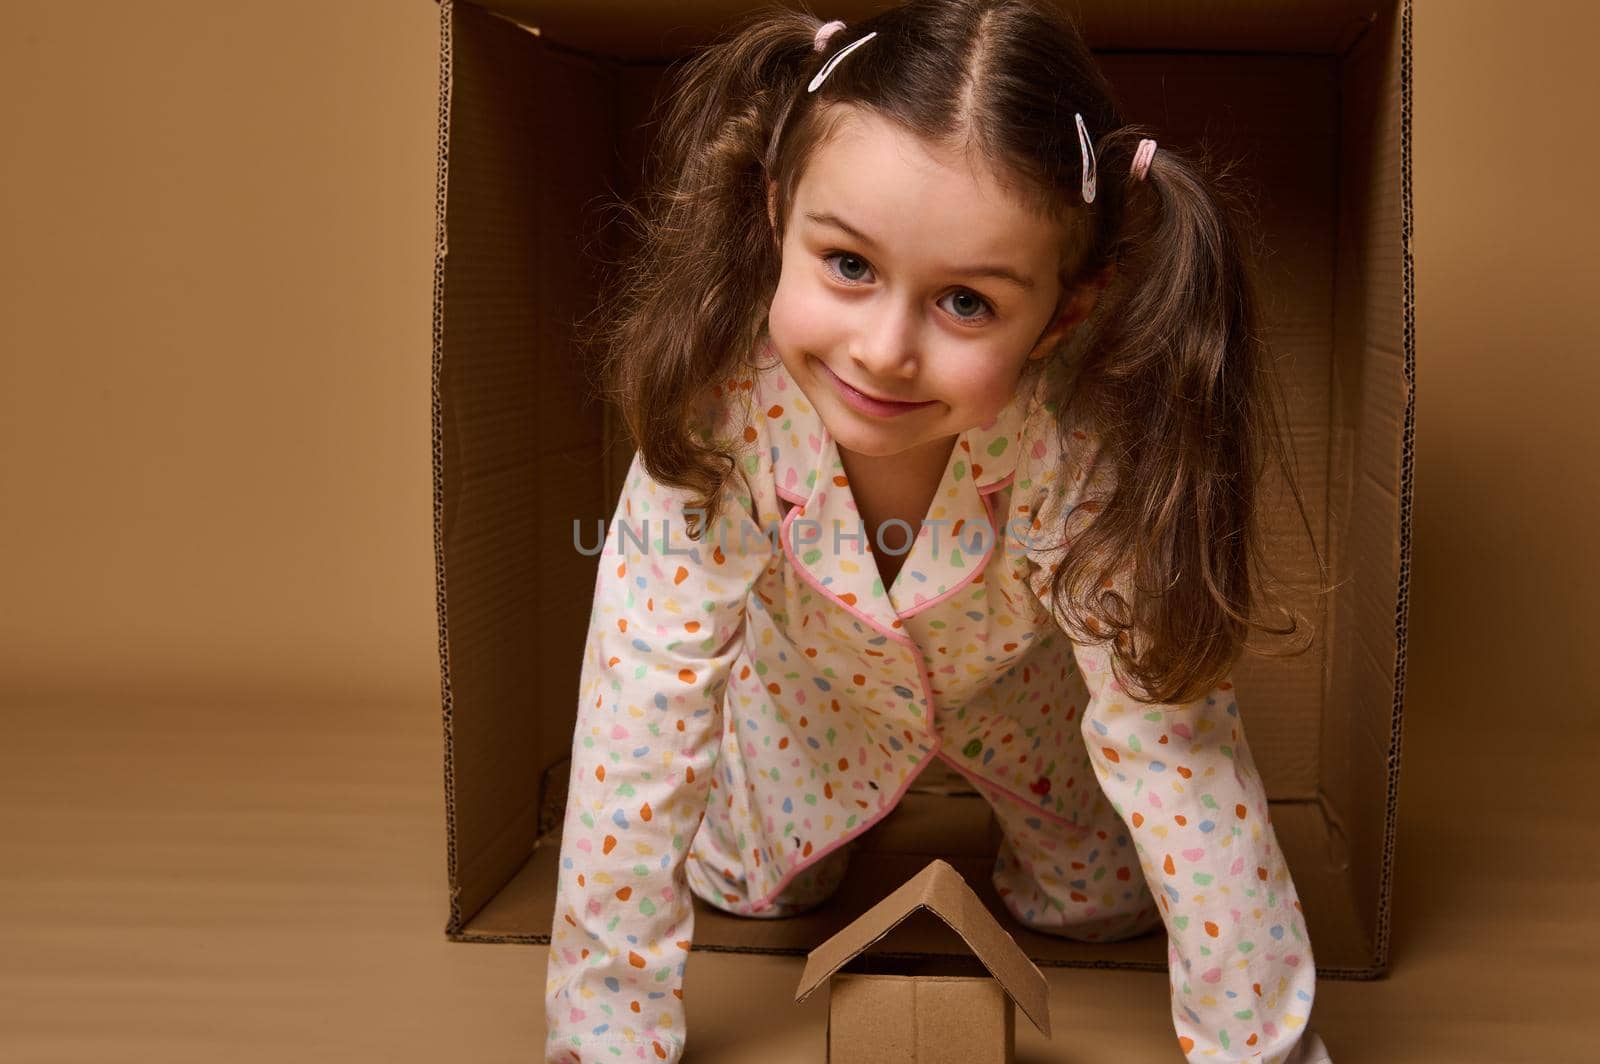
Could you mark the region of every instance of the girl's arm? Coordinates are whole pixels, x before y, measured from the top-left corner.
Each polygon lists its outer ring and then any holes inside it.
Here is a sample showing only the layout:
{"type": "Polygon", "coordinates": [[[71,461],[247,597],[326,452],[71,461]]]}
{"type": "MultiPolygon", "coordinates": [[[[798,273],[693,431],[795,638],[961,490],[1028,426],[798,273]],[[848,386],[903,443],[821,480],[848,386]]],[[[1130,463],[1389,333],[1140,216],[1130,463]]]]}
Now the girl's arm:
{"type": "Polygon", "coordinates": [[[1317,976],[1298,896],[1268,816],[1268,800],[1249,749],[1230,674],[1204,697],[1190,703],[1154,705],[1129,699],[1112,677],[1107,644],[1074,644],[1074,652],[1091,694],[1080,726],[1099,784],[1128,828],[1167,929],[1174,1026],[1186,1059],[1193,1063],[1248,1060],[1264,1064],[1313,1064],[1330,1060],[1317,1034],[1307,1031],[1317,976]]]}
{"type": "Polygon", "coordinates": [[[545,1061],[566,1064],[637,1057],[663,1064],[680,1060],[686,1036],[682,986],[695,915],[682,864],[703,815],[722,740],[722,692],[741,643],[746,599],[771,556],[771,542],[756,526],[742,480],[724,496],[718,519],[699,541],[690,539],[684,518],[689,494],[653,480],[636,453],[601,553],[582,668],[545,993],[547,1032],[545,1061]]]}
{"type": "MultiPolygon", "coordinates": [[[[1308,1028],[1317,973],[1297,893],[1268,816],[1268,800],[1249,749],[1230,674],[1205,696],[1183,705],[1135,702],[1114,680],[1109,645],[1074,642],[1074,653],[1090,694],[1080,728],[1100,786],[1127,827],[1168,933],[1172,1019],[1184,1057],[1193,1064],[1248,1060],[1258,1064],[1327,1064],[1331,1061],[1321,1039],[1308,1028]]],[[[1035,536],[1057,538],[1077,499],[1109,491],[1103,471],[1086,480],[1096,441],[1088,434],[1073,434],[1074,448],[1059,454],[1054,443],[1039,446],[1019,474],[1019,487],[1034,492],[1035,536]]],[[[1048,606],[1048,576],[1061,548],[1028,551],[1037,566],[1030,578],[1036,596],[1048,606]]]]}

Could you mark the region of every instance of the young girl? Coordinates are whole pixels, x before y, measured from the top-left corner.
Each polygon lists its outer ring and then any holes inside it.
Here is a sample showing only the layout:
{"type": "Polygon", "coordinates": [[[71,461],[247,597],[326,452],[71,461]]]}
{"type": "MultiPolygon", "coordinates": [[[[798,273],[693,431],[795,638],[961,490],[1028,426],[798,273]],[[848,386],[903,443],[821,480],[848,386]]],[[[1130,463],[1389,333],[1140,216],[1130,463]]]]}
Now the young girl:
{"type": "Polygon", "coordinates": [[[1173,1025],[1188,1061],[1328,1061],[1308,1022],[1317,975],[1296,891],[1275,836],[1230,679],[1250,613],[1258,453],[1278,443],[1253,301],[1234,227],[1195,166],[1123,122],[1085,44],[1047,0],[915,0],[852,27],[773,7],[688,63],[668,100],[658,178],[604,341],[606,378],[639,446],[602,548],[582,672],[546,987],[549,1062],[678,1061],[687,1041],[683,980],[693,932],[692,897],[739,916],[783,917],[823,904],[843,877],[855,839],[889,814],[919,773],[939,759],[988,799],[1003,834],[991,878],[1008,911],[1030,929],[1091,942],[1166,929],[1173,1025]]]}

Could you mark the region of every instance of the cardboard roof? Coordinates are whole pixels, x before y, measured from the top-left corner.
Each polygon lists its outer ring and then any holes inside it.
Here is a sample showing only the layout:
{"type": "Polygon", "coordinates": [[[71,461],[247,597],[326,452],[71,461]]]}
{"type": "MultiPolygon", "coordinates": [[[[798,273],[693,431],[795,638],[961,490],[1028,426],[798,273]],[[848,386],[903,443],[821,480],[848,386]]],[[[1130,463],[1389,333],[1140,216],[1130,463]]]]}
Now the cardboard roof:
{"type": "Polygon", "coordinates": [[[1045,978],[954,867],[942,859],[937,859],[846,927],[810,952],[794,1000],[802,1001],[853,958],[879,940],[919,909],[928,909],[953,929],[1041,1033],[1049,1037],[1048,986],[1045,978]]]}

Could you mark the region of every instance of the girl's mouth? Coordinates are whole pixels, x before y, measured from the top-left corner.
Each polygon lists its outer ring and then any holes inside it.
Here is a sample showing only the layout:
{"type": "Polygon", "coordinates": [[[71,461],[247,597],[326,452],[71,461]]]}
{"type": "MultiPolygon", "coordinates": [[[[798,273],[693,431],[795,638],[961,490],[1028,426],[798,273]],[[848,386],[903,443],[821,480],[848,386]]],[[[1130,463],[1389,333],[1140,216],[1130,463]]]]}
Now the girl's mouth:
{"type": "Polygon", "coordinates": [[[857,412],[878,417],[892,417],[932,405],[935,401],[908,402],[882,399],[860,391],[838,376],[830,367],[818,360],[826,375],[833,383],[844,402],[857,412]]]}

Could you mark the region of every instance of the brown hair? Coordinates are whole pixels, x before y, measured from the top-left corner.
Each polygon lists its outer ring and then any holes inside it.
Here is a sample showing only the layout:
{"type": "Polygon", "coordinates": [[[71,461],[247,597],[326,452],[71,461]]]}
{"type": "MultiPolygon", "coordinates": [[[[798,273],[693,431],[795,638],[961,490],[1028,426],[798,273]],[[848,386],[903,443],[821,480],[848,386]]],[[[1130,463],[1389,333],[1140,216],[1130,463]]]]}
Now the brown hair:
{"type": "Polygon", "coordinates": [[[1063,250],[1065,287],[1109,279],[1090,316],[1038,364],[1063,442],[1074,424],[1093,425],[1114,490],[1087,506],[1096,516],[1072,541],[1048,580],[1055,614],[1075,640],[1114,641],[1113,665],[1122,686],[1148,702],[1189,702],[1216,686],[1240,652],[1247,626],[1289,635],[1300,622],[1274,629],[1250,620],[1252,563],[1264,564],[1256,501],[1266,450],[1276,453],[1305,523],[1303,499],[1285,457],[1273,396],[1276,381],[1260,334],[1256,298],[1229,193],[1229,173],[1166,143],[1159,147],[1142,182],[1128,175],[1133,152],[1151,130],[1124,122],[1107,83],[1072,21],[1046,0],[913,0],[836,31],[820,55],[813,46],[821,20],[807,11],[768,4],[674,72],[641,206],[624,208],[639,222],[639,243],[599,304],[606,317],[586,335],[607,397],[619,407],[651,476],[694,493],[712,524],[719,495],[737,473],[742,438],[721,438],[713,427],[744,424],[739,414],[780,273],[782,228],[805,165],[847,103],[885,117],[928,142],[978,153],[1021,200],[1047,217],[1078,218],[1076,247],[1063,250]],[[1081,113],[1093,141],[1098,179],[1094,203],[1083,203],[1076,113],[1081,113]],[[874,30],[878,37],[837,66],[815,93],[804,89],[829,56],[874,30]],[[767,218],[766,181],[777,187],[779,240],[774,242],[767,218]]]}

